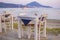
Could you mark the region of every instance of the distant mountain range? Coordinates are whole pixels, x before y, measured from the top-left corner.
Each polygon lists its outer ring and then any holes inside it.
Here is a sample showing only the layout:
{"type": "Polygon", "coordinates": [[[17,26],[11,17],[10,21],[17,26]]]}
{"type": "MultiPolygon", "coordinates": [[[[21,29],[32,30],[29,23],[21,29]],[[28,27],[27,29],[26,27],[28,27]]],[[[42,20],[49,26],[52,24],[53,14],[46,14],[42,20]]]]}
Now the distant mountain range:
{"type": "Polygon", "coordinates": [[[22,8],[26,7],[29,8],[33,8],[37,7],[37,8],[41,7],[46,8],[51,8],[53,7],[47,6],[42,5],[37,2],[31,2],[25,5],[19,4],[18,4],[6,3],[0,2],[0,8],[22,8]]]}

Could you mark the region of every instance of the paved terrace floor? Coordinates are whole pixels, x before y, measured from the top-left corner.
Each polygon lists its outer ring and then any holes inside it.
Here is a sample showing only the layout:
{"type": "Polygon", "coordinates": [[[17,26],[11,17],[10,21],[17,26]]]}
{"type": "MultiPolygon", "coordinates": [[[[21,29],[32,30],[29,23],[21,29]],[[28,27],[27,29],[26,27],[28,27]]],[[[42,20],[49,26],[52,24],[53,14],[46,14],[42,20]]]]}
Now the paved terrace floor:
{"type": "MultiPolygon", "coordinates": [[[[10,31],[6,33],[1,34],[0,32],[0,40],[33,40],[35,39],[32,37],[29,39],[28,39],[26,35],[26,37],[22,37],[21,39],[18,38],[17,31],[13,30],[15,31],[10,31]]],[[[60,35],[56,36],[52,35],[47,35],[47,38],[41,38],[41,40],[60,40],[60,35]]]]}

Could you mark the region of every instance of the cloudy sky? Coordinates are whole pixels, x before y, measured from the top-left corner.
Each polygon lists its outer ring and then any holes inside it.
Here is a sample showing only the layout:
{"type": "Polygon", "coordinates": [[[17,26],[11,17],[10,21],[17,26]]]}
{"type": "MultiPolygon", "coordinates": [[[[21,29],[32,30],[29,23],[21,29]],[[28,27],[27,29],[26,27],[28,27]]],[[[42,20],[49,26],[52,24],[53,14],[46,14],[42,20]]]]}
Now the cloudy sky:
{"type": "Polygon", "coordinates": [[[24,5],[30,2],[36,1],[41,4],[51,6],[55,8],[60,8],[60,0],[0,0],[0,2],[12,3],[19,4],[24,4],[24,5]]]}

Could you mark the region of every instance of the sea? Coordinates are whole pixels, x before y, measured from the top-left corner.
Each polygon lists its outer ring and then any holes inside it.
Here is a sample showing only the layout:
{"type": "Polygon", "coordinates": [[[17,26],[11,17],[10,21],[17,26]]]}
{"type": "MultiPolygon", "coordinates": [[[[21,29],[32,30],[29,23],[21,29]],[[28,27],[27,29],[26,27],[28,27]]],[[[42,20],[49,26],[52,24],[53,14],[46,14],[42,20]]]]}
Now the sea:
{"type": "Polygon", "coordinates": [[[37,14],[39,18],[42,14],[47,14],[47,18],[50,19],[56,19],[60,20],[59,16],[60,18],[60,9],[58,8],[0,8],[0,14],[3,14],[5,10],[7,14],[8,13],[13,14],[14,17],[19,16],[17,15],[24,16],[35,16],[35,14],[37,14]]]}

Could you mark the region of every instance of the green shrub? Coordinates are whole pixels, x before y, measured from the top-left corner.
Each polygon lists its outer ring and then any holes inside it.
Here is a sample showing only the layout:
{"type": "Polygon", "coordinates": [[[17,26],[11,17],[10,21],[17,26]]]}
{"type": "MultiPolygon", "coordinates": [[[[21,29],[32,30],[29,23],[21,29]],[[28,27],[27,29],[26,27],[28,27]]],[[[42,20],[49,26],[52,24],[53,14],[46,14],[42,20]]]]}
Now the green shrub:
{"type": "Polygon", "coordinates": [[[49,33],[56,35],[60,34],[60,28],[46,28],[48,34],[49,33]]]}

